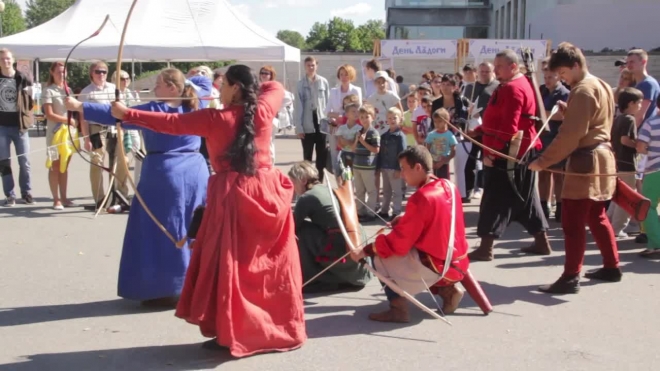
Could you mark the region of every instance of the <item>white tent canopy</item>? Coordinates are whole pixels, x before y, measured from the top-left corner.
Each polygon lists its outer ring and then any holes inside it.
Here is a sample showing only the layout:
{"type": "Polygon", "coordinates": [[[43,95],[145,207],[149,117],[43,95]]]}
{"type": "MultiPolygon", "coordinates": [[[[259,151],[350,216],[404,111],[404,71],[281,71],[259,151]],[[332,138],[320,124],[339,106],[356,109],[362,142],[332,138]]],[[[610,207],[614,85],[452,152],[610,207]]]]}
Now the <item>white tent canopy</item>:
{"type": "MultiPolygon", "coordinates": [[[[137,61],[209,61],[228,60],[251,61],[289,61],[300,62],[300,50],[287,45],[240,14],[225,0],[139,0],[129,22],[122,59],[137,61]]],[[[35,28],[0,39],[0,46],[9,48],[16,59],[63,60],[74,45],[95,32],[101,25],[108,14],[110,19],[99,35],[87,41],[76,48],[71,57],[71,61],[86,61],[99,59],[109,61],[116,60],[122,31],[132,0],[77,0],[73,6],[55,18],[35,28]]]]}

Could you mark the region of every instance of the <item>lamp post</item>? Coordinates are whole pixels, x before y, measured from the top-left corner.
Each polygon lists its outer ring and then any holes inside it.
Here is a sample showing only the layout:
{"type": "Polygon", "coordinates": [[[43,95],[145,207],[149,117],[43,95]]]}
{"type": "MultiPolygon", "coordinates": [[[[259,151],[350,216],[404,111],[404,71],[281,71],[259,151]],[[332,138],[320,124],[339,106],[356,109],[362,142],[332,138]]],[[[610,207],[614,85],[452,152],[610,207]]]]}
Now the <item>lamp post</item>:
{"type": "Polygon", "coordinates": [[[5,9],[5,3],[2,1],[0,1],[0,37],[3,37],[2,22],[2,13],[4,13],[5,9]]]}

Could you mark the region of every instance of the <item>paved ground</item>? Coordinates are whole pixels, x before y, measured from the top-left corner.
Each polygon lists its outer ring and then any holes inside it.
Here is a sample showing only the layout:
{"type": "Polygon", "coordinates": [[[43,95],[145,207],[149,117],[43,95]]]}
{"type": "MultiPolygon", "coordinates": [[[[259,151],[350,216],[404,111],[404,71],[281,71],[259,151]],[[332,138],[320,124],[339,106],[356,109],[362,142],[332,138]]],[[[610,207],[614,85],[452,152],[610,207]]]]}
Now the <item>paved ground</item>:
{"type": "MultiPolygon", "coordinates": [[[[44,152],[32,154],[34,194],[39,204],[33,206],[19,205],[12,209],[0,208],[0,371],[85,370],[192,370],[204,369],[253,370],[507,370],[658,370],[660,358],[653,348],[659,341],[660,320],[656,316],[660,303],[658,270],[660,263],[641,260],[635,256],[641,247],[630,241],[620,243],[624,280],[616,284],[594,284],[585,279],[580,295],[553,297],[535,292],[537,285],[552,282],[561,272],[563,253],[560,230],[553,223],[552,240],[556,253],[549,257],[529,257],[518,254],[516,250],[532,241],[518,226],[512,226],[500,243],[494,263],[473,263],[472,268],[495,307],[495,312],[485,318],[471,300],[465,299],[456,315],[451,316],[453,328],[412,308],[413,323],[402,325],[372,323],[365,318],[369,312],[385,308],[384,298],[375,280],[363,291],[305,298],[309,341],[298,351],[233,360],[225,353],[215,353],[200,349],[201,337],[196,327],[174,317],[172,311],[149,312],[116,296],[116,281],[126,215],[102,215],[95,219],[83,209],[52,211],[46,180],[44,152]]],[[[88,167],[80,158],[74,157],[70,179],[71,194],[79,204],[89,202],[88,167]]],[[[278,139],[277,144],[278,165],[284,170],[301,157],[300,143],[292,139],[278,139]]],[[[601,262],[597,251],[591,242],[586,260],[587,268],[595,267],[601,262]]],[[[475,226],[478,208],[476,203],[465,208],[468,225],[475,226]]],[[[43,148],[45,140],[41,137],[32,139],[33,152],[43,148]]],[[[420,294],[417,298],[430,307],[434,305],[428,294],[420,294]]],[[[472,226],[468,231],[471,245],[478,243],[472,226]]],[[[375,224],[370,229],[372,234],[379,226],[375,224]]]]}

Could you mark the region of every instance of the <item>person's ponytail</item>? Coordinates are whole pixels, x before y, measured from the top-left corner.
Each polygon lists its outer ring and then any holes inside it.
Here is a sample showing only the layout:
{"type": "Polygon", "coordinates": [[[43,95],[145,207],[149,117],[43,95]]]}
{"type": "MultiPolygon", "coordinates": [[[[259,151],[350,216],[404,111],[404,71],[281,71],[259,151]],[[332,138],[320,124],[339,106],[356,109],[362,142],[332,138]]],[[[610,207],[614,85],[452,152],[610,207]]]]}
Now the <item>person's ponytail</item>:
{"type": "Polygon", "coordinates": [[[182,98],[185,98],[182,102],[182,106],[190,111],[194,111],[199,109],[200,105],[199,98],[195,89],[191,84],[185,84],[182,94],[182,98]]]}
{"type": "Polygon", "coordinates": [[[227,154],[232,168],[235,172],[251,175],[256,174],[255,156],[256,152],[255,139],[255,126],[254,122],[257,106],[257,94],[259,87],[256,82],[251,86],[247,87],[237,81],[237,83],[241,88],[241,93],[243,97],[244,114],[242,120],[242,124],[238,125],[236,136],[227,154]]]}

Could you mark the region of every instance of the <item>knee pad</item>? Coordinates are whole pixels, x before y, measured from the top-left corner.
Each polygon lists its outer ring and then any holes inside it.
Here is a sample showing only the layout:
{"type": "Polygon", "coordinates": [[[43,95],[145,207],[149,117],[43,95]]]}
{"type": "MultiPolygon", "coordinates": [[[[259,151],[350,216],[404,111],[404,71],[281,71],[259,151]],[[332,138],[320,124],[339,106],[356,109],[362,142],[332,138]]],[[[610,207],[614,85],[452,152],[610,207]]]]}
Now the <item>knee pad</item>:
{"type": "Polygon", "coordinates": [[[0,176],[11,175],[12,175],[11,163],[11,159],[3,159],[5,160],[0,160],[0,176]]]}

